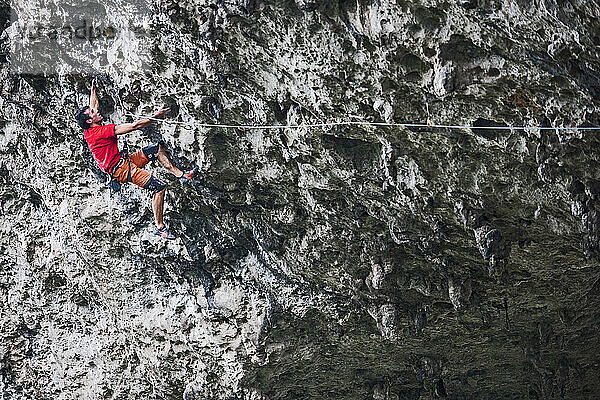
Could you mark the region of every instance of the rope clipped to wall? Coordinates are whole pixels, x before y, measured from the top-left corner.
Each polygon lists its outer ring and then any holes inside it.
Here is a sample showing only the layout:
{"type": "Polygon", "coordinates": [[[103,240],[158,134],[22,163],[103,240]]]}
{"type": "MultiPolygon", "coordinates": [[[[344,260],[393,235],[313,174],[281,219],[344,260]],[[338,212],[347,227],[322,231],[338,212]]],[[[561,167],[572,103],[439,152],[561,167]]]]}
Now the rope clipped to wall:
{"type": "Polygon", "coordinates": [[[310,128],[322,128],[336,126],[361,126],[384,127],[429,128],[464,129],[508,130],[549,130],[572,131],[590,131],[600,130],[600,127],[548,127],[526,126],[479,126],[457,125],[449,125],[429,123],[394,123],[359,121],[344,121],[306,124],[288,125],[242,125],[214,124],[191,121],[189,122],[155,118],[139,115],[126,113],[125,115],[137,118],[143,118],[167,124],[184,126],[183,127],[189,129],[195,126],[200,127],[248,130],[253,129],[287,129],[310,128]]]}

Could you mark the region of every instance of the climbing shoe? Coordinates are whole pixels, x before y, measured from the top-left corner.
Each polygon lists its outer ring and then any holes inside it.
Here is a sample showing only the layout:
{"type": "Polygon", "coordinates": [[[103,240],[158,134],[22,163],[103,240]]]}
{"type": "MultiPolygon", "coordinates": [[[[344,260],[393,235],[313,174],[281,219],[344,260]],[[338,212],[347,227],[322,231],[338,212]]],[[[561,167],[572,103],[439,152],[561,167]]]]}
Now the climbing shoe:
{"type": "Polygon", "coordinates": [[[162,237],[169,240],[174,240],[175,238],[175,236],[165,227],[161,228],[163,229],[158,229],[156,226],[154,229],[154,234],[162,237]]]}
{"type": "Polygon", "coordinates": [[[194,175],[198,170],[198,166],[197,166],[193,168],[193,169],[186,172],[179,178],[181,183],[184,184],[185,184],[192,180],[194,175]]]}

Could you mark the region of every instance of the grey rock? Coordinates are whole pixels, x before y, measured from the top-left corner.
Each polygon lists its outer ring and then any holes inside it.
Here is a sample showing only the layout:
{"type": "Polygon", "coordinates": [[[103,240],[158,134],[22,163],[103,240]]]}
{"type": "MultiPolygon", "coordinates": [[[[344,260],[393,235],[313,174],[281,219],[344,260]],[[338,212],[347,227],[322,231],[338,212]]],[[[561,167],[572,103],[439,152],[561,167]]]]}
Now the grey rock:
{"type": "MultiPolygon", "coordinates": [[[[150,30],[117,37],[104,55],[90,44],[65,46],[60,71],[32,74],[17,72],[18,26],[10,18],[13,11],[46,17],[59,1],[0,3],[0,399],[387,399],[595,398],[600,390],[598,352],[600,230],[598,134],[588,131],[556,131],[553,126],[599,126],[600,63],[598,58],[600,9],[596,1],[544,2],[474,0],[446,1],[205,1],[169,0],[141,5],[112,0],[96,10],[103,21],[150,30]],[[125,123],[124,113],[147,115],[163,104],[172,107],[171,120],[242,125],[293,125],[330,121],[427,122],[467,126],[471,129],[377,127],[356,125],[303,129],[245,130],[157,124],[128,137],[133,149],[160,140],[180,168],[200,167],[199,178],[184,187],[156,164],[146,167],[168,183],[166,220],[179,239],[168,243],[153,235],[150,195],[129,184],[120,195],[111,196],[72,116],[88,100],[89,84],[97,76],[101,106],[108,122],[125,123]],[[538,126],[542,129],[498,130],[489,126],[538,126]],[[96,70],[79,71],[76,66],[96,60],[96,70]]],[[[67,11],[55,23],[77,23],[67,11]]],[[[31,64],[38,53],[25,53],[31,64]]]]}

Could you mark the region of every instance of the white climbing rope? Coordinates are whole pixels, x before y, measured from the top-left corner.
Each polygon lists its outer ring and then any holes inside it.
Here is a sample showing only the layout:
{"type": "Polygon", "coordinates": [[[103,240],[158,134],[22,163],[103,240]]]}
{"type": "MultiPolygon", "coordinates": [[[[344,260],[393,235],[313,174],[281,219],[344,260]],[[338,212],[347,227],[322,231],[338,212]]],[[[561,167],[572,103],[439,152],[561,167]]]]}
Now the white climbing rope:
{"type": "Polygon", "coordinates": [[[226,128],[246,130],[247,129],[286,129],[309,128],[319,128],[348,125],[355,125],[381,127],[407,127],[430,128],[463,129],[478,129],[501,130],[560,130],[564,131],[569,130],[575,131],[592,130],[600,130],[600,127],[547,127],[525,126],[478,126],[452,125],[416,123],[393,123],[360,121],[345,121],[307,124],[287,125],[243,125],[213,124],[197,122],[192,121],[188,122],[154,118],[145,116],[126,113],[125,115],[137,118],[143,118],[168,124],[175,125],[181,125],[189,129],[193,126],[213,128],[226,128]]]}

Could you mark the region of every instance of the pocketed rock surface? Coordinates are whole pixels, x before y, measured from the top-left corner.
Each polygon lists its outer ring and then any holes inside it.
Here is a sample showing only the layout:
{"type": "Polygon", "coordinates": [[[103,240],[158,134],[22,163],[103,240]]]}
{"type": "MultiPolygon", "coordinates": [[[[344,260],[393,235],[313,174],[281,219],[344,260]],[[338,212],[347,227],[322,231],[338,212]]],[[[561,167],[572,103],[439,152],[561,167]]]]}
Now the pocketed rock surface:
{"type": "MultiPolygon", "coordinates": [[[[18,74],[11,63],[15,25],[10,22],[10,5],[2,0],[0,15],[0,257],[0,399],[377,399],[593,399],[600,393],[600,268],[600,132],[541,129],[488,130],[485,126],[599,126],[600,81],[600,6],[596,0],[325,1],[167,0],[147,5],[147,35],[118,37],[109,54],[148,50],[148,65],[122,64],[113,56],[96,65],[101,106],[108,122],[126,122],[125,113],[148,115],[162,105],[171,106],[170,119],[218,124],[291,125],[332,121],[415,122],[471,126],[467,129],[348,126],[251,130],[155,125],[127,136],[132,149],[160,141],[181,168],[200,167],[199,178],[186,187],[156,164],[147,168],[168,183],[165,220],[179,239],[168,242],[153,235],[150,195],[131,185],[112,196],[72,117],[87,102],[92,74],[81,73],[68,63],[56,74],[18,74]]],[[[104,3],[113,27],[123,23],[127,8],[123,0],[104,3]]],[[[67,55],[84,63],[97,55],[74,49],[67,55]]],[[[42,14],[47,7],[24,0],[18,6],[42,14]]]]}

